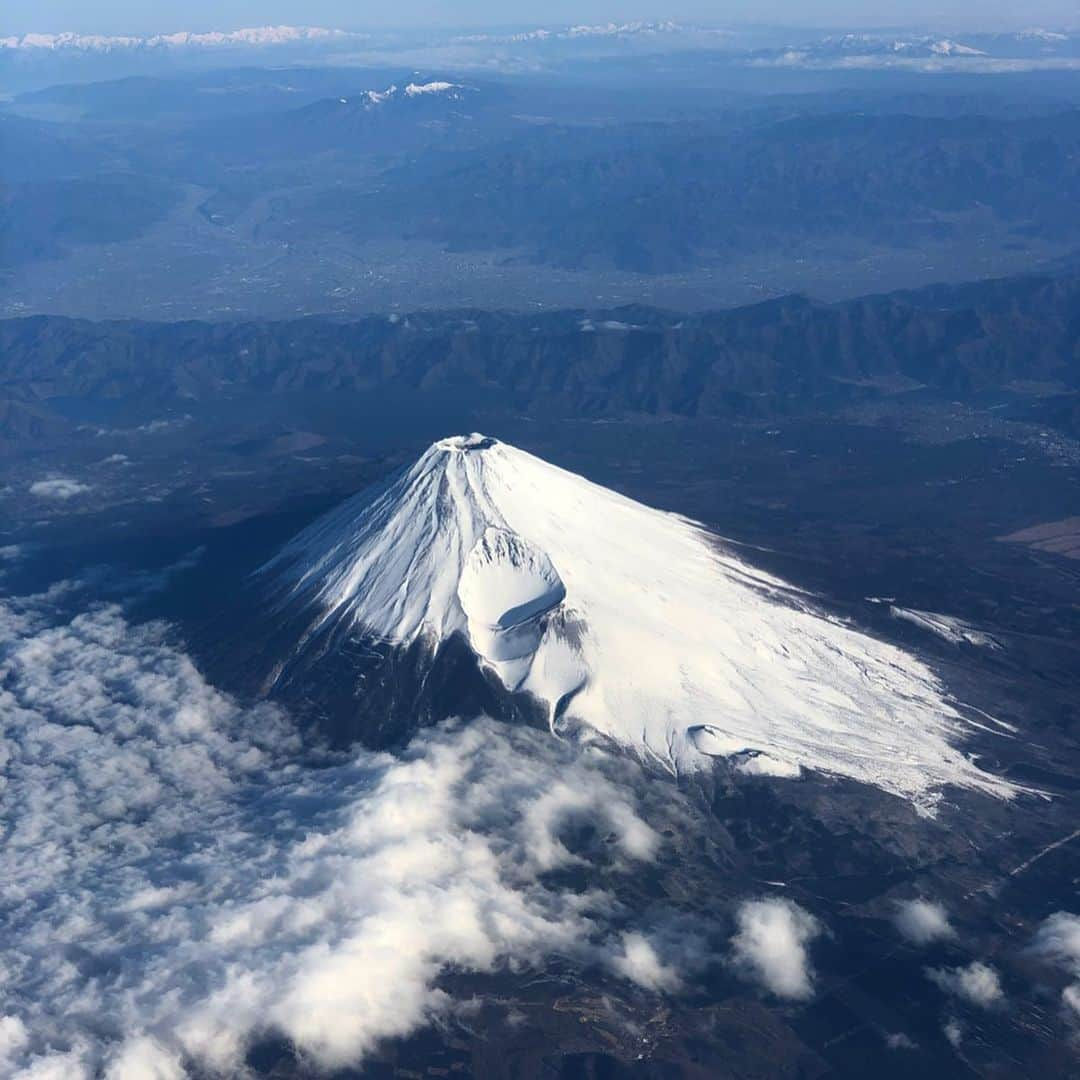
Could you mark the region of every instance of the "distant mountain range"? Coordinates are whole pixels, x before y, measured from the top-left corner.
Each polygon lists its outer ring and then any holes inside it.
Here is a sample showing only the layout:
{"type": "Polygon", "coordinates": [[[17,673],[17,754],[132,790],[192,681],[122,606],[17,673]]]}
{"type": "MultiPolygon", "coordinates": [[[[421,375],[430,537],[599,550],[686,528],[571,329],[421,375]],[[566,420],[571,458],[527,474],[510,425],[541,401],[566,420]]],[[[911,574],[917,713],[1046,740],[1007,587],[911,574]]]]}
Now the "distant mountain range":
{"type": "Polygon", "coordinates": [[[1024,278],[871,297],[829,306],[796,296],[729,311],[685,315],[638,307],[606,312],[563,311],[529,314],[468,311],[369,317],[349,322],[310,318],[282,322],[208,323],[93,322],[46,316],[0,321],[0,381],[8,409],[0,415],[0,441],[44,435],[64,424],[52,403],[66,398],[117,399],[176,405],[228,395],[240,397],[310,392],[460,394],[513,413],[584,416],[772,417],[835,409],[851,403],[907,395],[1003,401],[1037,386],[1045,424],[1075,432],[1080,374],[1080,277],[1024,278]]]}
{"type": "MultiPolygon", "coordinates": [[[[972,32],[960,40],[946,36],[923,33],[886,34],[859,32],[826,35],[759,51],[757,58],[822,60],[876,56],[900,59],[1052,56],[1071,51],[1077,45],[1077,35],[1066,31],[1037,28],[1015,33],[972,32]]],[[[339,45],[374,38],[368,33],[346,29],[311,26],[271,25],[220,31],[181,31],[148,35],[113,35],[75,32],[43,33],[36,32],[0,37],[0,49],[37,52],[103,53],[139,50],[163,50],[243,48],[304,44],[339,45]]],[[[528,28],[519,30],[459,34],[446,39],[450,44],[470,46],[544,45],[598,39],[611,41],[663,37],[723,41],[735,54],[749,47],[747,36],[736,31],[685,24],[671,20],[634,20],[630,21],[528,28]]]]}
{"type": "MultiPolygon", "coordinates": [[[[183,31],[150,35],[111,35],[70,32],[52,33],[31,33],[0,37],[0,49],[59,51],[63,50],[108,52],[117,50],[152,49],[251,47],[309,42],[330,43],[367,38],[369,34],[344,29],[304,26],[277,25],[243,28],[237,30],[201,32],[183,31]]],[[[632,21],[530,29],[505,33],[480,33],[457,36],[452,40],[463,43],[522,43],[597,38],[620,38],[689,32],[700,32],[670,20],[636,20],[632,21]]]]}
{"type": "Polygon", "coordinates": [[[139,49],[209,49],[227,47],[255,47],[314,42],[322,43],[362,38],[367,35],[339,29],[280,25],[245,28],[229,31],[195,32],[184,31],[150,36],[85,34],[72,32],[56,33],[29,33],[19,36],[0,37],[0,49],[58,51],[106,52],[139,49]]]}
{"type": "Polygon", "coordinates": [[[512,44],[592,38],[622,38],[639,36],[666,35],[702,32],[696,28],[692,28],[671,20],[652,21],[646,20],[635,20],[621,23],[583,24],[570,26],[562,29],[544,28],[530,29],[506,33],[477,33],[456,37],[454,41],[471,44],[512,44]]]}
{"type": "Polygon", "coordinates": [[[1076,34],[1055,30],[1034,29],[1015,33],[972,32],[959,39],[935,34],[886,34],[855,32],[807,39],[782,46],[771,46],[752,52],[749,64],[788,67],[859,69],[894,68],[917,70],[950,70],[988,73],[1020,65],[1023,70],[1067,66],[1080,52],[1080,39],[1076,34]]]}
{"type": "Polygon", "coordinates": [[[341,77],[305,88],[303,72],[292,77],[299,91],[268,77],[248,91],[227,79],[188,86],[146,81],[41,91],[18,99],[26,115],[0,112],[0,134],[9,158],[0,203],[0,268],[61,255],[78,245],[123,241],[159,222],[197,185],[206,220],[227,225],[264,195],[250,222],[259,239],[297,245],[321,236],[351,246],[365,263],[364,244],[382,243],[408,253],[418,240],[454,252],[497,253],[520,264],[653,275],[723,266],[736,254],[774,251],[788,257],[798,245],[848,244],[846,258],[949,244],[959,253],[1030,250],[1034,259],[1080,242],[1080,110],[1054,106],[1039,116],[876,114],[870,109],[810,113],[780,107],[737,123],[724,117],[663,123],[573,123],[564,115],[532,123],[522,115],[547,105],[541,93],[506,84],[486,85],[437,69],[420,76],[406,70],[341,77]],[[104,118],[119,98],[127,118],[168,120],[151,128],[114,127],[107,142],[90,139],[80,125],[37,120],[38,111],[82,110],[104,118]],[[122,185],[130,209],[119,221],[100,197],[103,187],[122,185]]]}

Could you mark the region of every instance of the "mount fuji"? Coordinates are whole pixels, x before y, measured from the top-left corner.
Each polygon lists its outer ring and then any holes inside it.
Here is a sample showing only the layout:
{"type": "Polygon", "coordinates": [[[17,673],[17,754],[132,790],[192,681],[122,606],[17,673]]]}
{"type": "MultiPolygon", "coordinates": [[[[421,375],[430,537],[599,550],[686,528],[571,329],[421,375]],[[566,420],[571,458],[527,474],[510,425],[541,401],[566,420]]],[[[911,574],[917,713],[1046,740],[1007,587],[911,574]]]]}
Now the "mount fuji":
{"type": "MultiPolygon", "coordinates": [[[[379,487],[361,492],[303,531],[258,572],[257,581],[292,636],[268,683],[271,692],[300,669],[333,660],[370,672],[393,656],[409,655],[410,678],[424,684],[447,651],[479,673],[489,691],[529,702],[556,735],[616,743],[678,775],[712,768],[722,758],[734,772],[796,778],[804,769],[876,786],[930,812],[950,784],[1005,798],[1016,789],[980,768],[960,746],[969,731],[964,708],[920,659],[822,611],[809,594],[740,560],[701,524],[650,508],[494,439],[476,433],[437,441],[411,466],[379,487]]],[[[367,674],[349,685],[358,709],[368,691],[367,674]]]]}

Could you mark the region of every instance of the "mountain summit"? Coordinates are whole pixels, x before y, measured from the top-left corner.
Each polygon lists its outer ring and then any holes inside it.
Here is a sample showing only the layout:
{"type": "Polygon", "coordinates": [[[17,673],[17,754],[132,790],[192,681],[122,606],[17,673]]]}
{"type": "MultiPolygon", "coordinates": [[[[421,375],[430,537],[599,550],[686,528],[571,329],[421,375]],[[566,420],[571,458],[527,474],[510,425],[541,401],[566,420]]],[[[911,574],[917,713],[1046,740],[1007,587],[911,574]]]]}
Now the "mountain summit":
{"type": "Polygon", "coordinates": [[[935,675],[918,659],[815,609],[806,593],[743,562],[696,522],[640,504],[493,438],[473,434],[442,439],[387,484],[358,494],[297,536],[262,572],[281,609],[299,613],[303,629],[295,654],[361,654],[360,644],[433,656],[451,641],[464,642],[479,666],[509,694],[527,694],[543,706],[553,731],[606,736],[675,771],[693,771],[724,757],[738,771],[794,776],[805,768],[869,783],[930,808],[943,785],[952,784],[1007,795],[1009,786],[978,769],[955,745],[967,725],[935,675]]]}

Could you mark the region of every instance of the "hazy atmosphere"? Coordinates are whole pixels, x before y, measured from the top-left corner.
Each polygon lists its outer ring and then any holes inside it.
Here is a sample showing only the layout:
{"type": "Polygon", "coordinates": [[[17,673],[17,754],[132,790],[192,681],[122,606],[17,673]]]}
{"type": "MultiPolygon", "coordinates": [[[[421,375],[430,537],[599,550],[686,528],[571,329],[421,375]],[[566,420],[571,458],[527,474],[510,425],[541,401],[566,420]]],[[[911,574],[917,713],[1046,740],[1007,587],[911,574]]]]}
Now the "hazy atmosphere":
{"type": "Polygon", "coordinates": [[[10,0],[0,14],[0,1079],[7,1080],[718,1080],[1072,1080],[1080,1068],[1080,30],[1071,6],[797,4],[647,6],[244,2],[31,4],[10,0]]]}
{"type": "Polygon", "coordinates": [[[919,21],[938,27],[992,26],[1020,29],[1044,22],[1068,27],[1077,24],[1076,5],[1052,0],[1035,0],[1023,5],[987,0],[975,6],[956,0],[916,0],[912,3],[875,5],[872,10],[853,0],[836,0],[811,7],[793,0],[764,0],[759,4],[738,0],[720,5],[689,0],[667,9],[648,3],[604,3],[557,0],[543,4],[520,3],[510,7],[487,0],[408,0],[390,6],[354,0],[269,0],[197,0],[184,4],[165,3],[149,5],[131,0],[105,0],[101,3],[7,0],[0,25],[0,33],[53,32],[161,33],[184,29],[224,29],[268,23],[296,23],[343,27],[348,29],[550,25],[554,23],[615,22],[657,19],[692,20],[711,25],[769,23],[796,26],[836,25],[848,21],[869,26],[908,26],[919,21]]]}

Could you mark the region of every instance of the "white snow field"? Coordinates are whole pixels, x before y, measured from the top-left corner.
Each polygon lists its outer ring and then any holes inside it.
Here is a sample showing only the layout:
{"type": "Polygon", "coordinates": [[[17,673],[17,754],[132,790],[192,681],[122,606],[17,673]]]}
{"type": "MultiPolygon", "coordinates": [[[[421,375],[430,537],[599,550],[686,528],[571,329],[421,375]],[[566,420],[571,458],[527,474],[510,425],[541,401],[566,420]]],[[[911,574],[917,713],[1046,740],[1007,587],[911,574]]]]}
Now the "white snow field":
{"type": "Polygon", "coordinates": [[[893,616],[911,623],[922,629],[938,636],[953,645],[967,644],[992,649],[1000,649],[1001,645],[993,636],[955,617],[933,612],[928,612],[891,605],[889,610],[893,616]]]}
{"type": "Polygon", "coordinates": [[[388,485],[356,495],[300,534],[262,571],[284,590],[281,605],[305,604],[312,612],[308,641],[343,625],[402,647],[424,638],[434,646],[458,631],[509,689],[529,691],[548,705],[553,730],[594,730],[677,772],[705,768],[720,756],[742,771],[796,777],[804,767],[874,785],[931,812],[946,784],[1007,797],[1016,789],[980,769],[958,746],[968,724],[933,672],[917,658],[814,609],[808,594],[737,559],[698,523],[647,507],[499,441],[476,434],[443,439],[388,485]]]}

